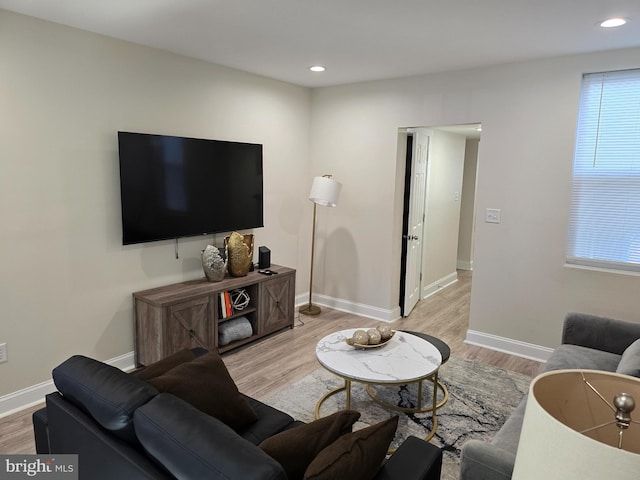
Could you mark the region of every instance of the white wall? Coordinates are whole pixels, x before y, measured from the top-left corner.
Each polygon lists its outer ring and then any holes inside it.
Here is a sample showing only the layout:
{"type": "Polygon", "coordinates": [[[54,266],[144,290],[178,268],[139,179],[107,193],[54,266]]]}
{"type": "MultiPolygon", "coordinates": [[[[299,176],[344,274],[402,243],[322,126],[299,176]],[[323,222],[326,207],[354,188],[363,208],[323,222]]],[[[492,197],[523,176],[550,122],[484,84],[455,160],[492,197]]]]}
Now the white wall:
{"type": "Polygon", "coordinates": [[[458,268],[468,270],[472,270],[473,260],[474,230],[475,226],[475,198],[479,140],[477,139],[466,139],[461,207],[457,259],[458,268]]]}
{"type": "MultiPolygon", "coordinates": [[[[0,231],[0,265],[2,272],[0,342],[7,342],[9,362],[0,364],[0,396],[51,379],[51,369],[72,354],[83,354],[100,359],[110,359],[133,351],[132,291],[203,276],[199,254],[212,237],[180,240],[180,259],[175,259],[173,241],[123,247],[121,241],[117,132],[121,130],[264,143],[265,227],[254,231],[257,245],[269,245],[273,262],[297,268],[299,255],[307,259],[308,252],[299,252],[300,225],[309,224],[303,207],[308,188],[299,179],[309,177],[310,90],[171,54],[10,13],[0,10],[0,231]]],[[[301,291],[307,282],[298,278],[301,291]]]]}
{"type": "MultiPolygon", "coordinates": [[[[394,308],[398,316],[399,269],[395,283],[389,281],[390,261],[398,264],[400,257],[400,235],[391,228],[398,205],[395,198],[396,188],[396,157],[398,153],[398,128],[421,123],[397,123],[381,114],[377,93],[369,94],[368,84],[331,89],[319,89],[312,92],[312,143],[311,167],[314,174],[331,173],[343,184],[339,206],[332,209],[318,209],[318,240],[322,241],[315,278],[315,290],[333,298],[343,299],[353,311],[365,311],[369,315],[390,316],[390,308],[394,308]]],[[[395,224],[401,230],[402,218],[395,224]]]]}
{"type": "Polygon", "coordinates": [[[390,318],[397,317],[400,259],[402,179],[397,179],[398,127],[421,125],[446,125],[483,122],[483,135],[476,204],[478,219],[486,208],[502,208],[503,222],[499,225],[477,223],[470,328],[476,332],[552,347],[559,342],[562,317],[571,309],[639,321],[637,295],[640,277],[564,268],[571,167],[581,73],[639,66],[640,48],[599,53],[465,71],[320,89],[312,91],[151,49],[0,11],[0,219],[0,264],[2,268],[0,341],[8,344],[9,362],[0,364],[0,396],[49,379],[51,368],[75,352],[106,360],[133,350],[131,291],[202,276],[198,254],[207,240],[182,240],[180,260],[174,259],[172,241],[129,247],[121,246],[116,136],[117,129],[264,143],[265,159],[265,228],[256,231],[258,245],[270,245],[274,262],[298,268],[297,293],[304,293],[308,279],[311,207],[306,199],[313,175],[332,173],[345,184],[338,208],[319,208],[315,290],[348,308],[390,318]]]}
{"type": "Polygon", "coordinates": [[[465,136],[437,130],[432,130],[430,145],[428,184],[425,214],[424,239],[422,264],[422,284],[426,294],[432,293],[440,282],[445,279],[452,281],[456,279],[457,255],[465,144],[465,136]]]}
{"type": "Polygon", "coordinates": [[[317,286],[322,291],[359,304],[371,305],[391,314],[398,301],[394,291],[399,282],[399,238],[401,234],[397,214],[398,197],[402,192],[396,179],[397,128],[412,125],[446,125],[482,122],[483,129],[476,202],[477,219],[486,208],[502,208],[502,224],[476,223],[470,330],[552,348],[559,343],[562,319],[567,311],[578,310],[639,321],[637,294],[640,288],[640,277],[566,268],[564,264],[572,159],[581,76],[583,72],[639,67],[640,49],[627,49],[463,71],[318,89],[312,94],[312,167],[329,167],[344,183],[342,205],[331,213],[326,225],[330,241],[322,285],[317,286]]]}

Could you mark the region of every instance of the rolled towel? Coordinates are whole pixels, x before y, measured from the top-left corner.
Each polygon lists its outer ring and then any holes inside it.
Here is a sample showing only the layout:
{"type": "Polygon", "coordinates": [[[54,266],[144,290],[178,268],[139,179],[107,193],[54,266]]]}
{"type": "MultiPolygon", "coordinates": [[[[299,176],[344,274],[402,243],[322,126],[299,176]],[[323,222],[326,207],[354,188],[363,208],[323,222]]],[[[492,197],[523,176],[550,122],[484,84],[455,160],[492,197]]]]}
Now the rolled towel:
{"type": "Polygon", "coordinates": [[[251,323],[245,316],[242,316],[237,318],[220,323],[218,327],[218,346],[224,346],[235,341],[247,338],[253,335],[253,329],[251,323]]]}

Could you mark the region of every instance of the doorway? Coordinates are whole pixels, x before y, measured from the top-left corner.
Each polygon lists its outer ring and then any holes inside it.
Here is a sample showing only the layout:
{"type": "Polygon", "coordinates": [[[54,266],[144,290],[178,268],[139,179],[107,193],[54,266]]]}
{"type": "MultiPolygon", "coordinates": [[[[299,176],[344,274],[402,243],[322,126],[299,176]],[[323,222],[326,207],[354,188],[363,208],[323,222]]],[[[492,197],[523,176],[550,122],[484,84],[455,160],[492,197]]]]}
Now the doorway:
{"type": "Polygon", "coordinates": [[[403,208],[403,232],[400,293],[401,299],[401,315],[406,317],[405,312],[410,313],[420,299],[421,295],[422,263],[422,239],[424,231],[425,208],[427,195],[429,156],[429,145],[431,133],[428,129],[420,128],[413,128],[407,130],[403,208]]]}
{"type": "Polygon", "coordinates": [[[457,269],[471,270],[473,262],[473,245],[475,188],[481,124],[399,129],[399,140],[406,138],[405,158],[398,158],[398,162],[404,162],[404,179],[399,301],[401,316],[406,317],[420,300],[457,281],[457,269]],[[420,155],[426,155],[425,163],[420,159],[420,155]],[[421,179],[421,169],[425,171],[421,179]]]}

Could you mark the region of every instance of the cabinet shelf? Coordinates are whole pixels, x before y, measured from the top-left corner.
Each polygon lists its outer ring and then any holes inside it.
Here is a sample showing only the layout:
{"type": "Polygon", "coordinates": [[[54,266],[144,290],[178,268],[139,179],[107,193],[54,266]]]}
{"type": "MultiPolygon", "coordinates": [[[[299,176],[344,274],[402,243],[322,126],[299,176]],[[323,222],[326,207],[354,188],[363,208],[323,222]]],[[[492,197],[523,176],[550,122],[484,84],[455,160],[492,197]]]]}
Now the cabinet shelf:
{"type": "Polygon", "coordinates": [[[232,315],[226,318],[219,318],[218,320],[218,324],[231,320],[238,317],[247,316],[252,313],[257,311],[258,310],[254,307],[247,307],[246,309],[240,310],[235,311],[232,315]]]}
{"type": "Polygon", "coordinates": [[[218,347],[219,353],[224,353],[228,351],[246,344],[250,343],[263,337],[263,335],[255,334],[251,336],[244,339],[239,340],[232,342],[227,345],[222,346],[218,347]]]}
{"type": "Polygon", "coordinates": [[[204,278],[160,287],[133,293],[134,309],[136,366],[148,365],[185,348],[203,347],[209,349],[217,348],[222,353],[257,340],[286,327],[293,328],[294,318],[295,270],[272,264],[271,269],[279,275],[267,276],[252,271],[245,277],[227,277],[219,282],[209,282],[204,278]],[[246,315],[252,325],[254,334],[249,337],[218,347],[218,324],[246,315]],[[246,289],[251,300],[248,306],[223,319],[219,313],[219,293],[241,288],[246,289]]]}

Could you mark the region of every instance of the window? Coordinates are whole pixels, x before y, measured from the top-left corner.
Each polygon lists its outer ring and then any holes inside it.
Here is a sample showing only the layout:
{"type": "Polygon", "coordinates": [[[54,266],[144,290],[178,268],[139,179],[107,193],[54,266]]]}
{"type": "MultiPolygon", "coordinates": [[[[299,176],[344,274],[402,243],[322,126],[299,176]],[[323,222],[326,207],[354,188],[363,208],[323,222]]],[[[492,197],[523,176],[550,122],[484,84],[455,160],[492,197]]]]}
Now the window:
{"type": "Polygon", "coordinates": [[[567,263],[613,269],[640,271],[640,70],[623,71],[588,74],[583,77],[574,161],[572,201],[570,214],[567,263]]]}

